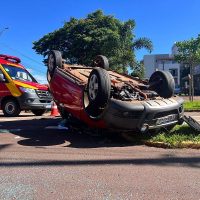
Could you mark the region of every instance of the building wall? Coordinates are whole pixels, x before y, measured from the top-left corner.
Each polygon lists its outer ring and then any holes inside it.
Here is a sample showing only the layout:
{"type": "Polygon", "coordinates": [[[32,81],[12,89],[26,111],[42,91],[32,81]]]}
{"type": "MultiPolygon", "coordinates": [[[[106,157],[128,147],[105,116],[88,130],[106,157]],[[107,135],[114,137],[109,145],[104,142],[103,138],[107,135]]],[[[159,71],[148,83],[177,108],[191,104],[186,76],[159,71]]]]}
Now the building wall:
{"type": "Polygon", "coordinates": [[[155,55],[145,55],[144,58],[145,76],[146,78],[150,78],[151,74],[157,70],[161,70],[173,72],[177,72],[171,74],[173,75],[175,80],[176,86],[179,86],[180,84],[180,64],[174,61],[171,55],[169,54],[157,54],[155,55]]]}
{"type": "Polygon", "coordinates": [[[154,73],[155,69],[155,56],[153,55],[145,55],[143,60],[144,60],[145,73],[145,77],[147,78],[151,78],[150,77],[153,71],[154,73]]]}
{"type": "Polygon", "coordinates": [[[174,78],[175,79],[175,83],[176,85],[180,85],[180,64],[176,63],[162,63],[164,64],[159,64],[158,66],[158,70],[170,71],[174,78]]]}
{"type": "MultiPolygon", "coordinates": [[[[164,54],[146,55],[144,56],[144,60],[145,74],[146,78],[150,78],[151,74],[157,70],[164,70],[169,71],[171,72],[173,76],[175,81],[176,87],[181,85],[181,87],[185,87],[185,85],[188,85],[188,80],[184,79],[186,77],[181,77],[181,71],[183,71],[184,67],[184,65],[182,65],[176,62],[173,57],[178,53],[178,49],[176,45],[175,44],[172,46],[171,53],[173,54],[164,54]],[[183,83],[184,81],[184,85],[183,83]]],[[[194,68],[194,83],[195,93],[200,95],[200,65],[194,68]]]]}

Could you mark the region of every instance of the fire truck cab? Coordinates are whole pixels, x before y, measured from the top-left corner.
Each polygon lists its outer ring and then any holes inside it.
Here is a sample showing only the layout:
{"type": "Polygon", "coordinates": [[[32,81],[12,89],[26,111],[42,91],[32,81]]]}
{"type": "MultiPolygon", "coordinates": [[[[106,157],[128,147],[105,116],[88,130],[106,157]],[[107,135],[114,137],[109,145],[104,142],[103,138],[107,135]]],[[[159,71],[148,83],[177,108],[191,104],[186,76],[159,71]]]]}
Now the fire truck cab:
{"type": "Polygon", "coordinates": [[[48,90],[48,86],[43,84],[39,84],[33,76],[27,71],[25,67],[21,65],[21,61],[19,58],[12,56],[0,54],[0,108],[2,109],[5,116],[10,117],[18,116],[22,110],[30,110],[37,116],[42,115],[46,110],[51,108],[52,98],[48,90]]]}

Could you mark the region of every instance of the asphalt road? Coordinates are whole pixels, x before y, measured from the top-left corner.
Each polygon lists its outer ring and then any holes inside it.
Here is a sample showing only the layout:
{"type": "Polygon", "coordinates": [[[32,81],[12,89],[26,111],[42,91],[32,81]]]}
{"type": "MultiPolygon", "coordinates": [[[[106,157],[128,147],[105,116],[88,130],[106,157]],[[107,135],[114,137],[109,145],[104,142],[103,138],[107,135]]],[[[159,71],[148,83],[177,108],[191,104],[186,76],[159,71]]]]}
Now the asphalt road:
{"type": "Polygon", "coordinates": [[[28,113],[23,113],[19,118],[6,118],[0,115],[0,200],[7,200],[13,199],[26,200],[32,199],[37,200],[85,199],[126,200],[130,199],[139,200],[149,199],[154,200],[161,199],[172,200],[196,200],[200,199],[200,150],[183,149],[179,150],[154,148],[127,142],[117,136],[103,136],[86,134],[81,128],[71,131],[57,128],[61,119],[47,116],[41,117],[35,117],[28,113]]]}

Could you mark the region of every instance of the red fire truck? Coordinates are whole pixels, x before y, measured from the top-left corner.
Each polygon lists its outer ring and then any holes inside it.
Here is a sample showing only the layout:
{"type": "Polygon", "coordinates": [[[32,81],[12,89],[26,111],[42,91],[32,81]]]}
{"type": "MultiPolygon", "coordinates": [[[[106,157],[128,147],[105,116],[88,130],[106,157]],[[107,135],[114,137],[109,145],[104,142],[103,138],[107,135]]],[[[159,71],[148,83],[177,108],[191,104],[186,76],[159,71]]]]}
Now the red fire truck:
{"type": "Polygon", "coordinates": [[[3,111],[4,115],[8,117],[18,116],[22,110],[31,110],[34,114],[38,116],[42,115],[45,111],[51,107],[52,98],[48,90],[47,85],[39,84],[31,74],[27,71],[25,67],[20,64],[21,60],[18,58],[13,56],[5,55],[0,54],[0,107],[3,111]]]}

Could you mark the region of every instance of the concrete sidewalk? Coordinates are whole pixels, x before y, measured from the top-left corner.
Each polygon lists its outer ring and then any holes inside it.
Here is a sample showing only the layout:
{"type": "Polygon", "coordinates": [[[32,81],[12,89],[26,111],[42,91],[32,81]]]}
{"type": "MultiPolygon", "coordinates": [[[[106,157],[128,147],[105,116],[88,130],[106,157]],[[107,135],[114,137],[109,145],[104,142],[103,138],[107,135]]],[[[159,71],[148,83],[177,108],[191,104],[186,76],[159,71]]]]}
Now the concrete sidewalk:
{"type": "Polygon", "coordinates": [[[200,123],[200,112],[185,112],[186,117],[187,116],[190,116],[198,122],[200,123]]]}
{"type": "Polygon", "coordinates": [[[41,116],[36,116],[31,112],[26,112],[22,111],[18,117],[6,117],[4,116],[2,111],[0,109],[0,122],[9,121],[14,121],[29,120],[34,119],[49,118],[55,118],[49,115],[52,113],[48,112],[45,113],[41,116]]]}

